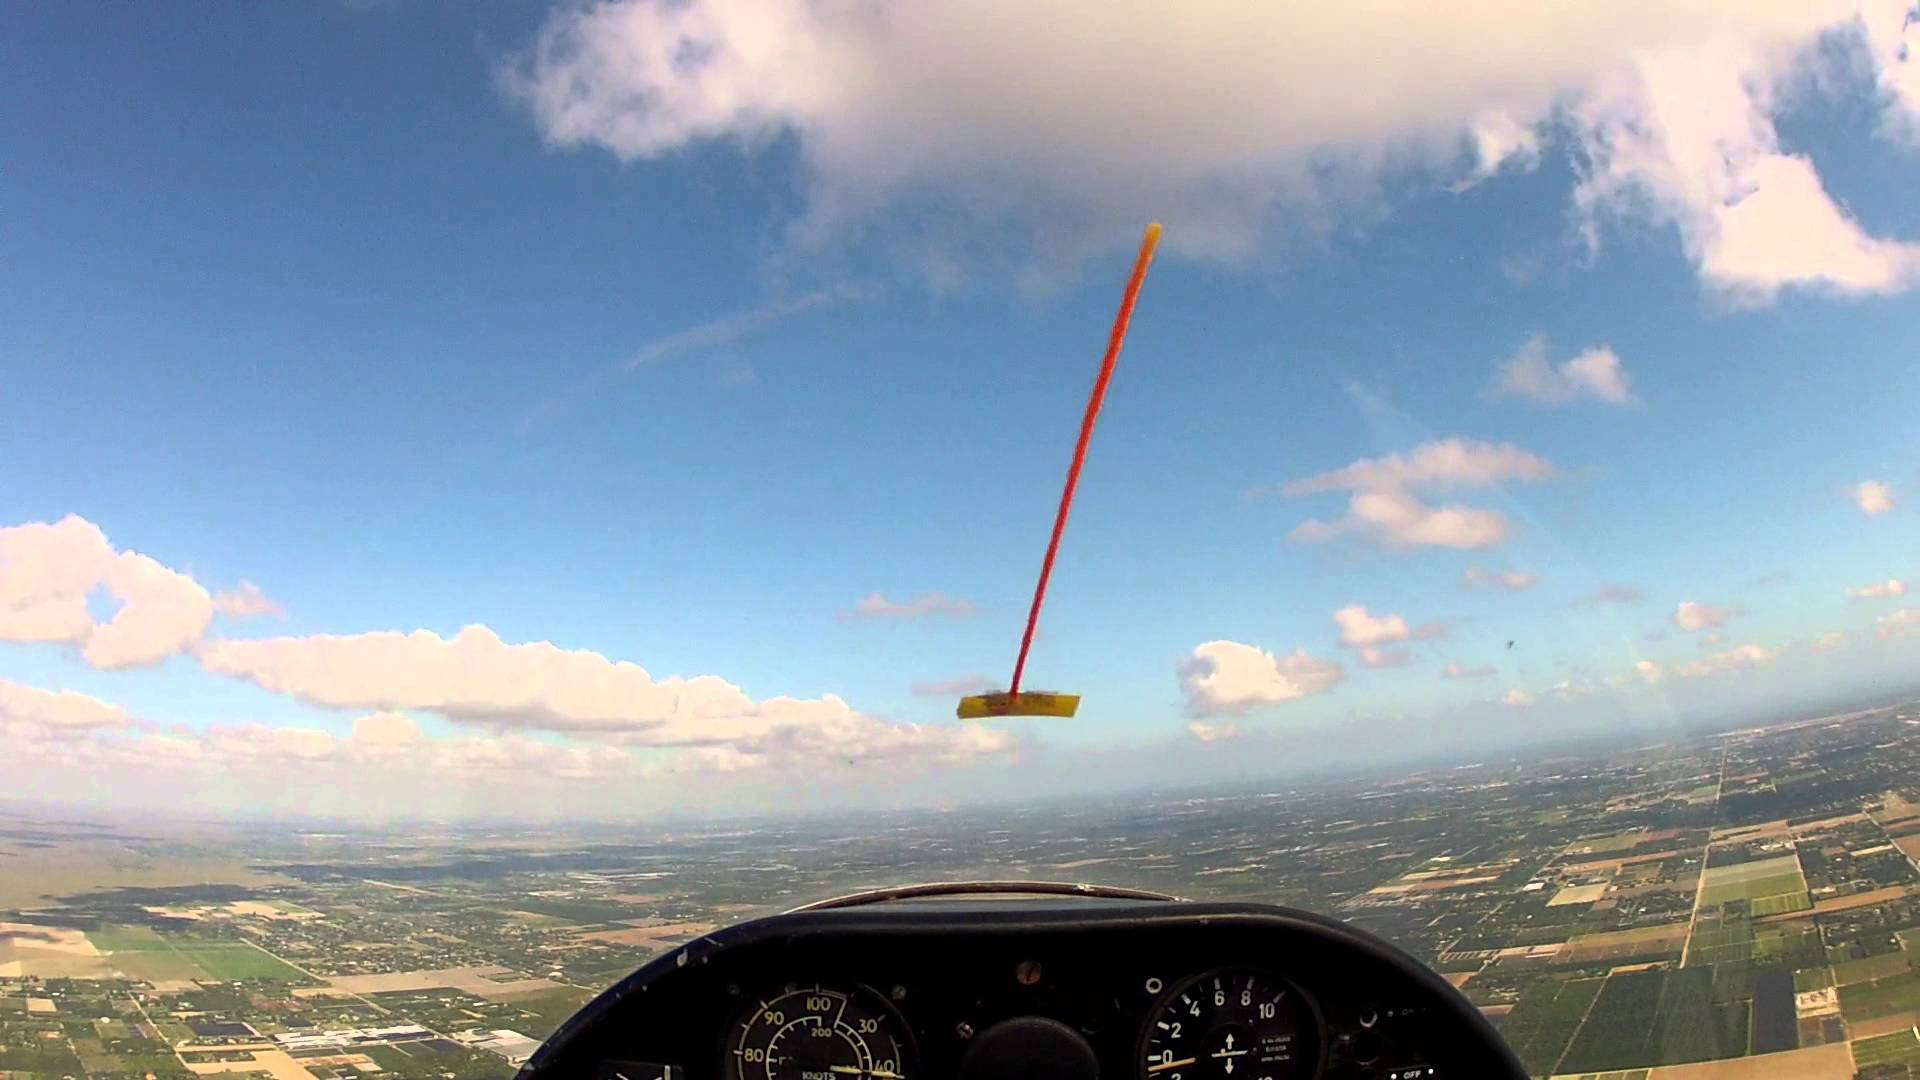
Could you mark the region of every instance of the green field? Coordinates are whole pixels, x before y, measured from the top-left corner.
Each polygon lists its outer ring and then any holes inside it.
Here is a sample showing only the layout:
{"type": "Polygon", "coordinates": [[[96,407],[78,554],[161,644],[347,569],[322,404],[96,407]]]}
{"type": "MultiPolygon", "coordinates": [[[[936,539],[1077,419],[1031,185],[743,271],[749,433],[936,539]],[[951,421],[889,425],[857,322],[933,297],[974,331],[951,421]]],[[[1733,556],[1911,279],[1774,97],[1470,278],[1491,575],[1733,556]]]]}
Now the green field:
{"type": "Polygon", "coordinates": [[[1687,946],[1687,966],[1746,962],[1753,957],[1754,933],[1750,922],[1745,917],[1729,917],[1716,923],[1703,920],[1696,924],[1687,946]]]}
{"type": "Polygon", "coordinates": [[[1500,1030],[1519,1056],[1530,1074],[1544,1075],[1552,1072],[1605,981],[1602,977],[1561,982],[1548,981],[1529,988],[1512,1011],[1499,1021],[1500,1030]]]}
{"type": "Polygon", "coordinates": [[[1901,951],[1845,961],[1832,965],[1834,984],[1842,986],[1900,975],[1909,971],[1914,955],[1901,951]]]}
{"type": "Polygon", "coordinates": [[[593,991],[564,987],[510,1000],[505,1003],[517,1009],[523,1010],[539,1018],[539,1025],[524,1025],[524,1033],[536,1038],[544,1038],[567,1019],[593,996],[593,991]]]}
{"type": "Polygon", "coordinates": [[[1760,895],[1752,900],[1750,909],[1753,916],[1758,917],[1782,914],[1809,909],[1812,905],[1809,895],[1803,888],[1795,891],[1770,895],[1760,895]]]}
{"type": "Polygon", "coordinates": [[[86,936],[93,945],[104,953],[132,951],[165,950],[170,947],[159,934],[145,927],[110,925],[94,930],[86,931],[86,936]]]}
{"type": "Polygon", "coordinates": [[[300,981],[307,978],[297,970],[253,946],[241,943],[182,944],[177,951],[190,962],[206,972],[209,978],[225,981],[249,979],[284,981],[300,981]]]}
{"type": "Polygon", "coordinates": [[[1655,970],[1611,976],[1556,1071],[1563,1073],[1583,1073],[1674,1064],[1745,1055],[1748,1047],[1749,1006],[1744,1002],[1715,1004],[1713,969],[1701,967],[1669,971],[1655,970]]]}
{"type": "Polygon", "coordinates": [[[109,926],[87,933],[90,942],[109,955],[109,963],[130,978],[147,981],[190,980],[228,981],[250,979],[282,981],[303,981],[307,976],[250,944],[194,937],[163,936],[143,927],[109,926]]]}
{"type": "Polygon", "coordinates": [[[1910,971],[1895,976],[1839,987],[1839,1000],[1844,1017],[1851,1023],[1920,1008],[1920,975],[1910,971]]]}
{"type": "Polygon", "coordinates": [[[1920,1038],[1912,1029],[1891,1034],[1857,1040],[1851,1043],[1856,1069],[1863,1071],[1870,1068],[1880,1066],[1920,1065],[1920,1038]]]}
{"type": "MultiPolygon", "coordinates": [[[[1709,868],[1705,872],[1698,900],[1701,907],[1728,903],[1735,900],[1758,901],[1774,897],[1799,894],[1804,902],[1806,888],[1797,855],[1784,855],[1763,860],[1709,868]]],[[[1754,910],[1753,914],[1779,913],[1800,908],[1780,907],[1776,910],[1765,912],[1754,910]]],[[[1803,902],[1800,907],[1810,906],[1803,902]]]]}
{"type": "Polygon", "coordinates": [[[1755,926],[1752,957],[1755,962],[1796,968],[1820,965],[1825,959],[1825,952],[1817,927],[1801,921],[1755,926]]]}
{"type": "Polygon", "coordinates": [[[1794,974],[1795,992],[1802,993],[1826,988],[1835,985],[1831,968],[1822,965],[1796,970],[1794,974]]]}
{"type": "Polygon", "coordinates": [[[108,958],[108,963],[131,979],[153,982],[180,980],[197,980],[209,978],[208,974],[185,956],[170,948],[118,952],[108,958]]]}

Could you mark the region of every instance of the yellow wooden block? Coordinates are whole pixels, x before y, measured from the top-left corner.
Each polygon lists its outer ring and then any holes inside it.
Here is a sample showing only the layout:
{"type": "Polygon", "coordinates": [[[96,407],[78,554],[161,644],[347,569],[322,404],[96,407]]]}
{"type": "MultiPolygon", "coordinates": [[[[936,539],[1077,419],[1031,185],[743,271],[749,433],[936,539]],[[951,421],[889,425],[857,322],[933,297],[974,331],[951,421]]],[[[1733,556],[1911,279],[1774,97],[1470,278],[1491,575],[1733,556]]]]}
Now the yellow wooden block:
{"type": "Polygon", "coordinates": [[[963,697],[955,713],[960,719],[986,719],[1009,716],[1040,716],[1070,718],[1075,715],[1080,699],[1079,695],[1040,691],[1023,691],[1016,695],[1000,692],[963,697]]]}

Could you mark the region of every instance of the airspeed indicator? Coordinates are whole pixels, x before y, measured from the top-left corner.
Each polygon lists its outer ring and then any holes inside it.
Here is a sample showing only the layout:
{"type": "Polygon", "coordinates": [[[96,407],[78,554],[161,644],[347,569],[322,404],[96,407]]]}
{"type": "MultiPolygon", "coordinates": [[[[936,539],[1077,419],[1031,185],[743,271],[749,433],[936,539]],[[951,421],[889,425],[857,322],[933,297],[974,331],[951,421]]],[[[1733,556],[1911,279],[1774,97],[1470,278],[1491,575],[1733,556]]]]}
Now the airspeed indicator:
{"type": "Polygon", "coordinates": [[[728,1041],[727,1080],[912,1080],[902,1025],[891,1009],[875,994],[865,989],[843,990],[818,986],[784,992],[757,1003],[752,1011],[738,1020],[728,1041]]]}

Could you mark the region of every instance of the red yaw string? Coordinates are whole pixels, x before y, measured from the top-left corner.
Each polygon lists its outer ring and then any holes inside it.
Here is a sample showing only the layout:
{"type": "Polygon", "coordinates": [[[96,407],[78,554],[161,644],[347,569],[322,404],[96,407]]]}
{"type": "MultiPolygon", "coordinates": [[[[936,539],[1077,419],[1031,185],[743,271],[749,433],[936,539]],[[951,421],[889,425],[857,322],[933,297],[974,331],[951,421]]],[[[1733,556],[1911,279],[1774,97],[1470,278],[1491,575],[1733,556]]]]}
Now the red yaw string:
{"type": "Polygon", "coordinates": [[[1161,235],[1161,225],[1156,223],[1148,225],[1111,332],[1108,346],[1085,412],[1029,613],[1009,688],[1006,708],[1011,709],[1017,696],[1044,599],[1093,431],[1122,348],[1137,298],[1161,235]]]}

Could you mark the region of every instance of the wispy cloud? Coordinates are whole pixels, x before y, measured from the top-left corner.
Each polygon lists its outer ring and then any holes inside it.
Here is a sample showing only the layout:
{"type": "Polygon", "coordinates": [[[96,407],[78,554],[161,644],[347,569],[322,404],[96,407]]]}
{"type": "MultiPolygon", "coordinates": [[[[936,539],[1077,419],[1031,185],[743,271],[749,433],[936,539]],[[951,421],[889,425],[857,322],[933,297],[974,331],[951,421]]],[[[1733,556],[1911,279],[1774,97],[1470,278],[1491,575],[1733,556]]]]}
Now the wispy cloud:
{"type": "Polygon", "coordinates": [[[270,598],[253,582],[244,580],[235,588],[222,591],[213,596],[213,606],[218,613],[233,618],[245,618],[271,615],[283,618],[286,613],[282,605],[270,598]]]}
{"type": "Polygon", "coordinates": [[[1462,586],[1467,589],[1498,588],[1511,592],[1527,591],[1539,582],[1539,576],[1533,573],[1516,571],[1492,571],[1474,565],[1463,572],[1461,580],[1462,586]]]}
{"type": "Polygon", "coordinates": [[[562,391],[547,398],[524,415],[517,426],[523,435],[540,429],[597,389],[650,365],[683,354],[720,348],[739,342],[770,325],[816,310],[872,299],[872,290],[848,282],[742,311],[671,333],[645,344],[623,360],[593,372],[562,391]]]}
{"type": "Polygon", "coordinates": [[[937,616],[956,618],[970,616],[975,612],[975,605],[969,600],[947,596],[938,592],[927,592],[906,601],[892,601],[883,592],[875,591],[857,601],[853,607],[841,613],[842,620],[911,620],[937,616]]]}

